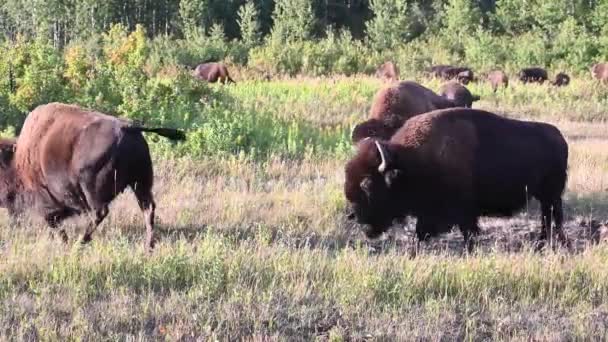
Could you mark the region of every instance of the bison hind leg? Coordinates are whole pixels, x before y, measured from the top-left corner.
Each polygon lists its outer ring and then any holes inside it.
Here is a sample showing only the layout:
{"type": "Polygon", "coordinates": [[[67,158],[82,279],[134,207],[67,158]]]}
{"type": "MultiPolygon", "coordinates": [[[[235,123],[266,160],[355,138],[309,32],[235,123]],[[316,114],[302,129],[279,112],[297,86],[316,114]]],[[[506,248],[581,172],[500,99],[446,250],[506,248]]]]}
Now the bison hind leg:
{"type": "Polygon", "coordinates": [[[150,251],[154,248],[155,242],[154,231],[155,211],[156,205],[151,191],[151,187],[131,186],[134,192],[139,206],[143,214],[146,228],[146,248],[150,251]]]}

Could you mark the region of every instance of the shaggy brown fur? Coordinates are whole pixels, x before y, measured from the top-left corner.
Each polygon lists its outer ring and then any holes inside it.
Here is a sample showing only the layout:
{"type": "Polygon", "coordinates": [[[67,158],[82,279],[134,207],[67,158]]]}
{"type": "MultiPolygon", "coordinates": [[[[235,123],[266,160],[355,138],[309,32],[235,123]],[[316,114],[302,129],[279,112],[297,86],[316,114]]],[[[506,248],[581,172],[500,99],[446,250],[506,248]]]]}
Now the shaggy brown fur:
{"type": "Polygon", "coordinates": [[[565,188],[568,156],[568,145],[558,129],[549,124],[508,119],[482,110],[455,108],[435,111],[410,118],[389,142],[367,139],[358,145],[358,153],[346,164],[344,193],[354,212],[351,216],[366,227],[365,233],[370,238],[375,238],[387,230],[395,219],[401,219],[408,215],[417,217],[416,235],[421,240],[449,231],[453,225],[458,225],[464,236],[467,248],[471,248],[470,237],[478,232],[478,216],[511,216],[526,205],[528,198],[533,197],[540,201],[542,212],[542,240],[552,233],[551,220],[555,220],[557,236],[566,244],[569,244],[562,230],[563,213],[561,196],[565,188]]]}
{"type": "Polygon", "coordinates": [[[591,69],[592,77],[606,84],[608,84],[608,63],[596,63],[591,69]]]}
{"type": "Polygon", "coordinates": [[[353,142],[357,142],[367,137],[376,137],[384,139],[388,139],[406,120],[413,116],[437,109],[455,107],[454,103],[438,95],[431,90],[413,81],[403,81],[381,89],[375,96],[370,111],[370,119],[357,125],[354,129],[351,137],[353,142]]]}
{"type": "Polygon", "coordinates": [[[507,75],[501,70],[493,70],[495,71],[491,71],[488,75],[487,78],[491,85],[494,92],[496,92],[499,87],[502,87],[507,88],[509,83],[509,79],[507,75]]]}
{"type": "Polygon", "coordinates": [[[519,78],[522,83],[538,83],[543,84],[548,79],[548,75],[546,70],[542,68],[534,67],[529,68],[525,68],[521,70],[519,74],[519,78]]]}
{"type": "Polygon", "coordinates": [[[392,62],[389,61],[384,63],[377,69],[375,76],[377,77],[390,82],[397,81],[399,78],[399,70],[397,66],[392,62]]]}
{"type": "Polygon", "coordinates": [[[439,95],[451,101],[458,107],[471,108],[473,102],[477,101],[481,98],[476,95],[472,95],[470,91],[466,87],[459,83],[454,81],[450,81],[450,82],[443,84],[440,90],[439,95]]]}
{"type": "Polygon", "coordinates": [[[225,65],[221,63],[206,63],[198,65],[193,71],[193,75],[199,79],[204,80],[211,83],[219,82],[224,84],[227,83],[235,83],[231,78],[225,65]]]}
{"type": "MultiPolygon", "coordinates": [[[[138,127],[124,120],[75,106],[58,103],[53,103],[38,107],[28,115],[15,146],[15,141],[4,140],[0,145],[2,155],[0,169],[0,206],[8,208],[11,215],[15,216],[28,209],[33,209],[42,216],[52,228],[57,227],[65,218],[87,212],[94,213],[94,221],[87,229],[81,241],[88,242],[95,229],[107,215],[109,203],[128,186],[132,189],[144,214],[147,231],[147,247],[153,248],[154,199],[151,191],[153,183],[153,172],[148,146],[141,132],[153,132],[173,140],[182,140],[186,138],[182,132],[170,129],[138,127]]],[[[67,242],[65,231],[60,230],[61,237],[67,242]]]]}
{"type": "Polygon", "coordinates": [[[554,81],[550,83],[554,86],[560,87],[569,85],[570,81],[570,77],[566,74],[562,72],[561,72],[556,75],[554,81]]]}

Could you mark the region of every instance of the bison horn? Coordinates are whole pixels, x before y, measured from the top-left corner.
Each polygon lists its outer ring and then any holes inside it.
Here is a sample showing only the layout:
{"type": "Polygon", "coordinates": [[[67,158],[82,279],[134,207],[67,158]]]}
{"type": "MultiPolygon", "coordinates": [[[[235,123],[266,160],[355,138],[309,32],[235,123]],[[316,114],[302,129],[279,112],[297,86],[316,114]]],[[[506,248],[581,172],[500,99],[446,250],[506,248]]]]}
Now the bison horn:
{"type": "Polygon", "coordinates": [[[375,143],[378,149],[381,159],[381,163],[378,168],[378,170],[380,173],[384,173],[387,167],[387,160],[386,160],[384,147],[377,141],[375,141],[375,143]]]}

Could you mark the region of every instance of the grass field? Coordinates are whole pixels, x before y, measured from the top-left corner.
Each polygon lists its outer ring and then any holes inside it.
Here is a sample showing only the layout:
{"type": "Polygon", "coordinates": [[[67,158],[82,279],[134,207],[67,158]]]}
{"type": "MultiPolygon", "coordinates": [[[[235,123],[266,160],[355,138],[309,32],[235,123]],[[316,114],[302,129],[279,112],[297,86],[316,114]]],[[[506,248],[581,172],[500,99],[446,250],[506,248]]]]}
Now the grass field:
{"type": "MultiPolygon", "coordinates": [[[[151,256],[144,253],[144,225],[132,193],[119,197],[90,245],[82,247],[76,242],[88,217],[66,222],[71,245],[63,247],[37,218],[25,218],[18,226],[10,226],[5,211],[0,211],[0,339],[30,340],[257,340],[599,340],[608,338],[608,246],[594,243],[596,231],[589,221],[608,221],[608,91],[589,80],[575,78],[572,85],[563,89],[514,83],[512,88],[493,94],[488,84],[472,84],[469,88],[483,98],[474,105],[512,117],[542,120],[556,124],[565,134],[570,144],[569,179],[565,200],[567,234],[576,242],[574,252],[533,252],[529,243],[540,229],[536,203],[511,219],[483,219],[480,246],[474,255],[462,255],[462,237],[457,231],[425,244],[416,257],[412,257],[413,222],[393,230],[391,238],[367,242],[358,228],[345,220],[345,201],[342,191],[343,167],[352,150],[348,140],[352,124],[365,118],[372,96],[382,83],[365,77],[240,82],[227,88],[225,93],[244,110],[266,113],[276,120],[304,122],[315,138],[294,143],[292,156],[278,154],[256,159],[242,153],[196,158],[166,156],[166,144],[154,149],[159,243],[151,256]]],[[[419,80],[437,91],[437,81],[419,80]]]]}

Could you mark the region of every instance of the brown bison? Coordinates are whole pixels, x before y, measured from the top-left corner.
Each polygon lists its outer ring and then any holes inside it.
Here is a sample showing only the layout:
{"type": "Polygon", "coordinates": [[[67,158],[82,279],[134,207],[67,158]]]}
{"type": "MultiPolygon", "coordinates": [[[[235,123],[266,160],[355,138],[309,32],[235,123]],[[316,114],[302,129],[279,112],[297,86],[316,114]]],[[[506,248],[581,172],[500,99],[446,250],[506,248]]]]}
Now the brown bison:
{"type": "Polygon", "coordinates": [[[478,216],[511,216],[526,205],[528,198],[534,197],[540,201],[542,212],[542,240],[556,231],[560,240],[568,246],[568,241],[562,230],[563,213],[561,197],[565,187],[567,175],[568,145],[558,129],[549,124],[508,119],[488,112],[473,109],[453,108],[426,113],[409,119],[389,141],[379,141],[369,138],[359,143],[357,154],[346,164],[344,193],[354,212],[348,216],[366,226],[365,233],[370,238],[378,237],[390,227],[394,219],[402,219],[409,215],[417,218],[416,235],[420,241],[449,231],[453,225],[458,225],[464,237],[467,250],[472,248],[471,237],[479,232],[478,216]],[[552,218],[555,222],[556,230],[551,229],[552,218]]]}
{"type": "Polygon", "coordinates": [[[376,77],[380,78],[384,80],[392,82],[393,81],[397,81],[399,78],[399,70],[398,68],[393,62],[387,61],[380,66],[375,73],[376,77]]]}
{"type": "Polygon", "coordinates": [[[562,72],[561,72],[556,75],[554,81],[550,83],[554,86],[560,87],[569,85],[570,81],[570,76],[562,72]]]}
{"type": "Polygon", "coordinates": [[[592,77],[604,83],[608,84],[608,63],[599,63],[594,65],[591,69],[592,77]]]}
{"type": "Polygon", "coordinates": [[[450,82],[443,84],[440,90],[439,95],[449,100],[455,104],[455,106],[460,107],[471,108],[473,102],[477,101],[481,98],[477,95],[472,95],[470,91],[466,87],[459,83],[454,81],[450,81],[450,82]]]}
{"type": "Polygon", "coordinates": [[[443,66],[439,69],[438,78],[446,80],[451,80],[455,79],[460,82],[466,85],[474,80],[474,73],[470,68],[466,67],[443,66]]]}
{"type": "Polygon", "coordinates": [[[548,79],[548,75],[546,70],[542,68],[536,67],[526,68],[522,69],[519,73],[519,78],[522,83],[538,83],[542,84],[548,79]]]}
{"type": "Polygon", "coordinates": [[[427,73],[431,76],[437,78],[441,78],[444,73],[445,70],[450,69],[455,67],[451,65],[436,65],[427,69],[427,73]]]}
{"type": "Polygon", "coordinates": [[[456,107],[454,103],[438,95],[431,90],[413,81],[403,81],[381,89],[375,96],[370,111],[370,119],[355,126],[351,137],[353,142],[357,142],[367,137],[376,137],[384,139],[390,138],[408,118],[420,114],[437,109],[456,107]]]}
{"type": "Polygon", "coordinates": [[[491,85],[494,92],[496,92],[499,87],[508,87],[509,79],[507,75],[501,70],[495,70],[493,71],[492,71],[488,74],[487,78],[491,85]]]}
{"type": "Polygon", "coordinates": [[[235,83],[233,79],[231,78],[225,65],[221,63],[211,62],[213,63],[204,63],[197,66],[193,71],[193,75],[199,79],[212,83],[219,82],[224,84],[229,83],[235,83]]]}
{"type": "MultiPolygon", "coordinates": [[[[0,144],[0,206],[7,208],[12,218],[31,208],[43,217],[51,228],[56,228],[65,218],[84,213],[93,213],[93,222],[87,228],[82,239],[83,244],[90,241],[92,234],[108,213],[108,204],[128,186],[132,189],[143,213],[147,232],[146,246],[152,249],[154,242],[153,231],[155,204],[151,190],[153,183],[153,171],[148,146],[141,132],[152,132],[173,140],[185,140],[184,132],[166,128],[145,128],[117,118],[71,105],[52,103],[38,107],[27,116],[18,140],[3,140],[0,144]]],[[[67,243],[67,235],[64,230],[59,230],[62,240],[67,243]]]]}

